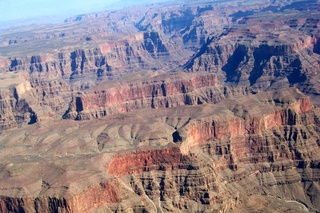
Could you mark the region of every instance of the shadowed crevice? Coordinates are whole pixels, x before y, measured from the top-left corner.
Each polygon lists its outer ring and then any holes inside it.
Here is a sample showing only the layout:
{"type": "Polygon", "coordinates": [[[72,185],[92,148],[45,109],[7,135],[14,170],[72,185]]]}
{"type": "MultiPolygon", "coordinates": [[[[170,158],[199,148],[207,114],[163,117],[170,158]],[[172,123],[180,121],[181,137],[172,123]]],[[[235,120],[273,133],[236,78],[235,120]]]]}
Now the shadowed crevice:
{"type": "Polygon", "coordinates": [[[78,112],[83,111],[83,105],[82,101],[80,97],[76,97],[76,111],[78,112]]]}
{"type": "Polygon", "coordinates": [[[180,132],[176,131],[172,134],[173,142],[175,143],[182,142],[182,138],[179,133],[180,132]]]}
{"type": "Polygon", "coordinates": [[[248,58],[247,53],[246,47],[243,45],[239,45],[235,50],[233,54],[228,60],[225,66],[222,67],[222,72],[223,70],[226,74],[226,81],[229,82],[233,82],[238,83],[240,79],[241,75],[241,73],[238,69],[240,64],[247,58],[248,58]]]}

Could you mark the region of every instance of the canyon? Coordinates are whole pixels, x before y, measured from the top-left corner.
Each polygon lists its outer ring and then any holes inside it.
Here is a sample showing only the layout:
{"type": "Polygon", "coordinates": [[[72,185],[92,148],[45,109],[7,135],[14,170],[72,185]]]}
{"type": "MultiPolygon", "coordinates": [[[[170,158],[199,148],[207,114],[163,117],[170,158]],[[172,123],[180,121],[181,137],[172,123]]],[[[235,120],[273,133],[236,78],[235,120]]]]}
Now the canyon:
{"type": "Polygon", "coordinates": [[[202,0],[187,2],[180,0],[71,17],[60,24],[27,26],[0,31],[0,212],[61,212],[65,213],[88,212],[320,212],[320,75],[320,2],[316,0],[297,1],[269,0],[206,1],[202,0]]]}

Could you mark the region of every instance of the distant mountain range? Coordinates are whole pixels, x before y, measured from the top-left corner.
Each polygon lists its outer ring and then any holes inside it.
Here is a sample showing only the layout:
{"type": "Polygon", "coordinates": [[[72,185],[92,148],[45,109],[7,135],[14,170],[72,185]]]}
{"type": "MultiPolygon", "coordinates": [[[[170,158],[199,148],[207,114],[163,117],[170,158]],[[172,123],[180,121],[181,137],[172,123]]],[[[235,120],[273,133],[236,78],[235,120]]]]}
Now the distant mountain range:
{"type": "Polygon", "coordinates": [[[15,27],[32,24],[37,24],[56,23],[61,22],[67,18],[73,16],[87,13],[98,12],[106,10],[113,10],[120,9],[125,7],[137,5],[150,4],[169,1],[167,0],[152,0],[148,1],[144,0],[131,1],[127,0],[112,0],[104,1],[96,0],[86,1],[82,0],[80,1],[74,0],[62,1],[64,0],[50,1],[33,0],[25,1],[20,1],[16,0],[10,1],[6,0],[2,0],[0,3],[0,30],[6,28],[15,27]]]}

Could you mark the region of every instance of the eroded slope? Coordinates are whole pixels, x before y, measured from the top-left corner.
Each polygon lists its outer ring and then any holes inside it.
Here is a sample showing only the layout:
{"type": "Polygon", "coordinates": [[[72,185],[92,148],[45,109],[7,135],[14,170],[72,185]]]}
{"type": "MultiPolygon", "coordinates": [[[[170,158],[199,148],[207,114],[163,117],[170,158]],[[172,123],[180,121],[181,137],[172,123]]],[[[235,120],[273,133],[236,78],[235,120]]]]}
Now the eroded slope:
{"type": "Polygon", "coordinates": [[[0,211],[5,212],[210,212],[286,212],[320,211],[319,193],[319,146],[320,142],[319,81],[320,48],[319,43],[319,1],[245,1],[194,1],[190,3],[178,4],[171,3],[75,17],[60,25],[35,29],[24,28],[24,33],[12,29],[2,33],[0,51],[0,211]]]}
{"type": "Polygon", "coordinates": [[[294,88],[277,92],[253,95],[235,100],[226,100],[215,105],[207,104],[169,109],[149,110],[137,111],[120,115],[110,115],[109,120],[98,120],[94,123],[87,121],[62,121],[60,127],[37,124],[20,129],[19,133],[11,131],[1,134],[5,142],[1,147],[2,164],[0,188],[2,212],[20,211],[33,212],[55,211],[70,212],[110,211],[145,210],[152,212],[159,211],[217,211],[224,209],[228,211],[250,212],[254,209],[266,210],[271,209],[279,211],[291,210],[303,212],[302,203],[311,211],[319,210],[319,154],[319,109],[313,106],[308,98],[294,88]],[[263,204],[271,201],[279,204],[272,207],[263,204]],[[295,201],[301,204],[290,202],[295,201]]]}

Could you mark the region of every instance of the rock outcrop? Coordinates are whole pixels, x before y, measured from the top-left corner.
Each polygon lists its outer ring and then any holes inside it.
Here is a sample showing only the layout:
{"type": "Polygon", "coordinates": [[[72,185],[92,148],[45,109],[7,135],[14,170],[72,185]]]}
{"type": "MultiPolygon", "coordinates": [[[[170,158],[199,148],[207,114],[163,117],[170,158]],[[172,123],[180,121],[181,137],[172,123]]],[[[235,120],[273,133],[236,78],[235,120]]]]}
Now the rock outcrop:
{"type": "MultiPolygon", "coordinates": [[[[89,212],[98,208],[101,206],[116,203],[120,201],[119,196],[120,190],[117,182],[113,181],[107,182],[100,182],[97,186],[93,186],[89,188],[85,191],[81,192],[74,196],[69,198],[48,197],[22,198],[14,198],[2,196],[0,200],[0,210],[3,212],[61,212],[65,213],[78,212],[89,212]]],[[[44,182],[43,184],[48,184],[44,182]]]]}
{"type": "MultiPolygon", "coordinates": [[[[145,151],[138,151],[117,156],[110,162],[107,171],[117,177],[129,176],[136,193],[142,196],[145,192],[155,203],[160,198],[159,208],[164,208],[172,211],[176,208],[185,211],[193,211],[192,202],[188,199],[192,197],[202,211],[208,211],[214,209],[230,208],[234,210],[238,208],[244,209],[249,208],[244,200],[254,194],[264,194],[266,200],[268,196],[282,197],[287,200],[297,200],[306,205],[312,210],[318,209],[319,205],[314,196],[319,183],[319,170],[317,153],[319,149],[319,135],[314,133],[318,131],[319,125],[318,109],[314,109],[309,99],[293,91],[281,91],[282,94],[272,94],[273,100],[269,99],[271,94],[265,94],[266,98],[261,97],[256,99],[246,98],[232,104],[228,103],[218,104],[214,109],[215,114],[207,117],[200,113],[199,117],[190,120],[187,125],[177,128],[178,132],[184,133],[180,149],[175,148],[145,151]],[[312,186],[312,195],[305,194],[308,186],[312,186]],[[313,147],[313,151],[309,150],[308,146],[313,147]],[[253,104],[255,109],[250,108],[253,104]],[[295,98],[291,97],[295,93],[295,98]],[[185,202],[184,206],[180,205],[185,202]]],[[[284,209],[291,208],[283,204],[284,209]]]]}
{"type": "MultiPolygon", "coordinates": [[[[301,14],[296,14],[296,16],[289,16],[284,19],[269,19],[267,16],[281,13],[268,7],[264,9],[268,13],[261,13],[260,16],[255,16],[256,11],[254,10],[232,14],[231,17],[235,17],[230,25],[224,28],[220,35],[215,34],[208,36],[202,46],[184,66],[184,70],[193,72],[198,71],[204,71],[218,73],[224,73],[226,84],[247,85],[260,90],[271,90],[284,87],[295,86],[304,91],[312,91],[313,94],[319,94],[318,88],[310,89],[314,83],[309,80],[315,74],[312,70],[319,69],[319,55],[317,52],[317,35],[318,21],[314,19],[305,17],[301,14]]],[[[304,5],[296,4],[293,3],[290,7],[283,6],[283,10],[293,7],[297,10],[303,12],[304,5]]],[[[311,7],[316,3],[311,1],[305,3],[311,7]]]]}
{"type": "Polygon", "coordinates": [[[114,158],[109,164],[107,171],[109,173],[116,177],[120,177],[129,174],[140,173],[155,170],[155,171],[160,170],[175,170],[182,169],[180,165],[181,160],[183,157],[178,147],[174,147],[165,149],[157,150],[149,150],[145,151],[141,150],[136,153],[123,154],[114,158]]]}
{"type": "Polygon", "coordinates": [[[162,3],[148,7],[137,7],[116,11],[77,16],[53,27],[25,28],[23,34],[19,28],[1,32],[0,61],[0,212],[8,213],[21,212],[195,212],[320,212],[320,125],[319,96],[320,92],[319,71],[320,61],[319,2],[314,0],[308,1],[217,1],[211,2],[200,0],[189,2],[162,3]]]}
{"type": "Polygon", "coordinates": [[[96,118],[100,118],[111,114],[127,112],[139,109],[148,108],[169,108],[187,105],[193,105],[205,103],[214,103],[224,98],[225,94],[221,93],[216,74],[189,76],[173,74],[166,77],[162,76],[161,79],[155,77],[148,81],[138,82],[129,82],[109,88],[101,90],[97,90],[80,93],[73,97],[73,99],[68,110],[64,116],[64,118],[70,118],[79,120],[96,118]]]}
{"type": "Polygon", "coordinates": [[[131,208],[135,211],[218,211],[222,209],[229,211],[245,211],[273,209],[280,211],[303,211],[303,207],[313,211],[319,209],[318,197],[319,191],[319,127],[320,110],[311,104],[310,98],[293,88],[275,92],[261,93],[231,100],[227,99],[215,104],[206,104],[171,108],[138,110],[130,113],[110,115],[108,120],[99,120],[92,122],[60,120],[62,125],[47,127],[33,125],[21,128],[21,133],[5,131],[2,136],[8,140],[3,144],[1,155],[7,158],[2,164],[0,187],[1,198],[0,207],[2,212],[54,212],[127,211],[131,208]],[[28,140],[20,141],[16,137],[23,137],[28,134],[28,140]],[[266,206],[265,202],[275,202],[275,207],[266,206]],[[93,139],[96,139],[96,148],[91,147],[93,139]],[[12,145],[19,148],[12,152],[12,145]],[[79,147],[74,150],[67,147],[79,147]],[[82,132],[82,137],[75,136],[82,132]],[[254,199],[261,200],[254,203],[254,199]]]}

